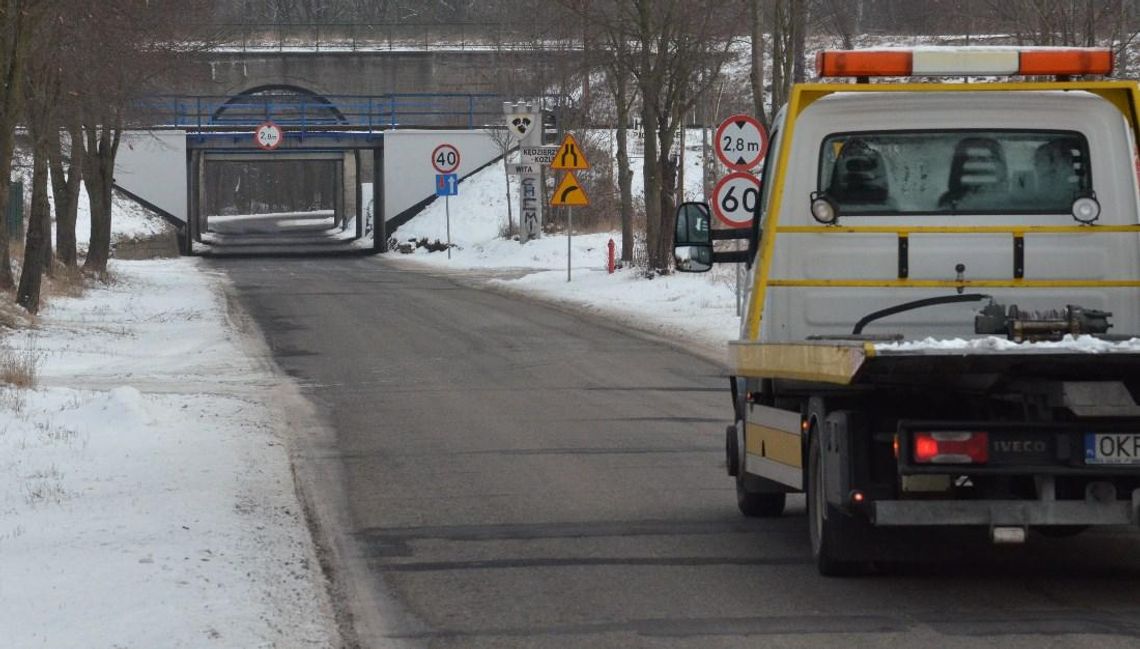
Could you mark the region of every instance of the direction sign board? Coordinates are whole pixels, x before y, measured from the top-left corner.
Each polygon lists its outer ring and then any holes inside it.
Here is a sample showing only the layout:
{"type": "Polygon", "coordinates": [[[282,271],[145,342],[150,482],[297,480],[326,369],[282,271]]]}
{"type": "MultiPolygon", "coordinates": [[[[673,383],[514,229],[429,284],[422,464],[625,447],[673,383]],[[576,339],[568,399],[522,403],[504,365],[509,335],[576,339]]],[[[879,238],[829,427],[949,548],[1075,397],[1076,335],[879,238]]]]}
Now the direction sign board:
{"type": "Polygon", "coordinates": [[[507,173],[510,175],[526,175],[539,174],[541,169],[541,165],[536,163],[517,163],[507,165],[507,173]]]}
{"type": "Polygon", "coordinates": [[[450,173],[446,174],[438,174],[436,177],[436,196],[441,197],[454,196],[458,195],[458,174],[450,173]]]}
{"type": "Polygon", "coordinates": [[[457,170],[460,164],[460,154],[457,148],[450,144],[441,144],[434,149],[431,155],[431,163],[435,170],[440,174],[449,174],[457,170]]]}
{"type": "Polygon", "coordinates": [[[567,172],[556,188],[550,202],[551,206],[559,207],[564,206],[568,207],[589,206],[589,199],[585,191],[573,172],[567,172]]]}
{"type": "Polygon", "coordinates": [[[533,164],[543,166],[549,166],[553,160],[556,153],[560,147],[556,145],[542,146],[521,146],[520,149],[521,162],[525,164],[533,164]]]}
{"type": "Polygon", "coordinates": [[[719,221],[729,227],[736,228],[747,227],[751,224],[760,199],[761,181],[749,172],[735,172],[724,177],[715,185],[712,196],[712,211],[719,221]]]}
{"type": "Polygon", "coordinates": [[[282,130],[279,126],[272,122],[268,121],[259,125],[254,132],[254,140],[258,147],[265,150],[274,150],[280,145],[284,138],[282,130]]]}
{"type": "Polygon", "coordinates": [[[557,151],[551,164],[551,170],[570,171],[585,170],[591,168],[584,153],[579,145],[573,135],[568,133],[557,151]]]}
{"type": "Polygon", "coordinates": [[[758,166],[766,154],[768,146],[768,133],[759,121],[749,115],[739,114],[727,118],[717,129],[715,139],[716,154],[723,164],[736,171],[748,171],[758,166]]]}

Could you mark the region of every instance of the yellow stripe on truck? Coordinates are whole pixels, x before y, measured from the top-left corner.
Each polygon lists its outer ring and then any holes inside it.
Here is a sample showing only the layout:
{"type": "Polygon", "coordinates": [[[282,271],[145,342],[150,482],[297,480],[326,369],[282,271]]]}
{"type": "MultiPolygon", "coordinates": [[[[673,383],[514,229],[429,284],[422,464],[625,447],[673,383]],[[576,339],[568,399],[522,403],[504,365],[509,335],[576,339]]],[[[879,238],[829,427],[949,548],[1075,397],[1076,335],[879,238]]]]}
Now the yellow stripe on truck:
{"type": "Polygon", "coordinates": [[[801,436],[758,424],[748,423],[746,429],[746,448],[748,453],[759,456],[778,463],[802,469],[802,457],[801,436]]]}

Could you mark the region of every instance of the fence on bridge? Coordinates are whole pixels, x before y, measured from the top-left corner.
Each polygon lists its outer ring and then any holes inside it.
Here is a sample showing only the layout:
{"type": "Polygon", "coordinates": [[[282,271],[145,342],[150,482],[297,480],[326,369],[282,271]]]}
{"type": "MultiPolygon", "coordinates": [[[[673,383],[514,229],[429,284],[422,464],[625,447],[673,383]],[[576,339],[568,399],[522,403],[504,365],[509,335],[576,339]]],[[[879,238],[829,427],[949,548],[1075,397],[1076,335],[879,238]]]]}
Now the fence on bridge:
{"type": "Polygon", "coordinates": [[[391,51],[403,49],[520,50],[580,49],[581,43],[498,22],[476,23],[428,23],[400,22],[396,23],[295,23],[273,24],[206,24],[196,26],[205,42],[213,43],[212,49],[220,51],[231,50],[255,52],[262,51],[391,51]]]}
{"type": "Polygon", "coordinates": [[[373,132],[398,128],[477,128],[502,122],[502,97],[494,94],[428,93],[401,93],[375,96],[280,94],[225,96],[154,96],[142,100],[138,108],[151,124],[197,132],[229,131],[251,129],[264,121],[272,121],[298,136],[332,130],[373,132]]]}

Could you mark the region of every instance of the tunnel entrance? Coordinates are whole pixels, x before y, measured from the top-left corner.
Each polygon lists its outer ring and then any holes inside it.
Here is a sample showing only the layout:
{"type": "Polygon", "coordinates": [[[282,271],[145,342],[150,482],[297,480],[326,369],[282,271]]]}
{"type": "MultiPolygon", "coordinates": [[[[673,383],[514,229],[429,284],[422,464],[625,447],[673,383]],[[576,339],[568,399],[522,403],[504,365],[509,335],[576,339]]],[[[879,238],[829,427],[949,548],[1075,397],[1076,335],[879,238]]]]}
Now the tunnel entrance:
{"type": "Polygon", "coordinates": [[[293,249],[311,252],[342,247],[360,238],[364,230],[361,200],[363,187],[359,181],[360,157],[355,150],[323,151],[287,149],[268,152],[254,152],[209,150],[197,152],[197,198],[196,218],[198,241],[220,252],[289,252],[293,249]]]}
{"type": "Polygon", "coordinates": [[[197,97],[192,111],[199,126],[187,134],[188,234],[185,251],[205,254],[306,253],[344,249],[377,251],[372,205],[380,188],[374,180],[382,158],[383,142],[381,132],[361,129],[343,111],[339,101],[293,86],[260,86],[234,96],[209,101],[197,97]],[[277,127],[282,139],[270,147],[254,139],[258,128],[268,122],[277,127]]]}
{"type": "MultiPolygon", "coordinates": [[[[338,196],[339,163],[334,160],[285,160],[270,157],[250,160],[221,160],[206,165],[204,178],[206,202],[204,206],[204,232],[232,237],[243,235],[267,236],[275,234],[290,236],[314,234],[329,235],[336,229],[339,221],[337,212],[342,206],[338,196]]],[[[345,226],[350,219],[343,219],[345,226]]]]}

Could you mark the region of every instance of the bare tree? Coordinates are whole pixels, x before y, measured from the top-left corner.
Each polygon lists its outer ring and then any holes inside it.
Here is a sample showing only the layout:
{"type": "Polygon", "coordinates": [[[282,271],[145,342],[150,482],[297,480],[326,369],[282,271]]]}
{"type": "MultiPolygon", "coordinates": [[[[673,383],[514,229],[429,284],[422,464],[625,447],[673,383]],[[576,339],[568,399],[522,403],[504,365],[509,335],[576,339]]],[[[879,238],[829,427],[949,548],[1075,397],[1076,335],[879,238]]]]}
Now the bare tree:
{"type": "Polygon", "coordinates": [[[719,79],[721,68],[729,57],[735,31],[743,15],[740,0],[561,0],[562,4],[599,30],[611,34],[610,41],[614,49],[628,45],[628,72],[640,95],[641,120],[646,131],[643,173],[645,196],[647,254],[650,272],[668,272],[675,205],[674,189],[677,177],[677,163],[671,152],[684,118],[703,95],[719,79]]]}
{"type": "Polygon", "coordinates": [[[852,2],[841,0],[819,0],[818,5],[819,17],[827,26],[830,31],[840,38],[843,48],[851,50],[854,46],[854,37],[861,32],[861,20],[864,7],[863,0],[852,2]]]}
{"type": "Polygon", "coordinates": [[[750,83],[752,91],[754,115],[767,127],[768,119],[765,107],[765,29],[767,13],[764,0],[745,0],[749,14],[749,22],[751,39],[750,58],[750,83]]]}
{"type": "Polygon", "coordinates": [[[17,303],[33,314],[39,311],[42,274],[50,273],[53,266],[51,240],[51,218],[48,200],[48,163],[53,138],[58,138],[55,116],[62,92],[62,62],[56,55],[59,50],[58,44],[64,35],[60,19],[64,9],[62,0],[43,0],[27,10],[26,18],[28,25],[37,28],[37,38],[29,53],[24,81],[26,120],[32,145],[33,165],[31,207],[26,234],[23,264],[16,299],[17,303]]]}
{"type": "Polygon", "coordinates": [[[72,155],[83,155],[83,181],[88,191],[91,216],[91,239],[83,270],[98,274],[105,272],[110,253],[111,233],[111,210],[115,160],[123,131],[129,124],[138,98],[145,95],[155,81],[173,73],[195,47],[208,47],[208,43],[191,44],[181,36],[194,25],[187,17],[203,16],[208,5],[206,0],[69,0],[72,10],[67,18],[81,23],[82,29],[71,30],[78,56],[86,63],[77,92],[83,97],[80,112],[83,137],[72,141],[72,155]]]}
{"type": "Polygon", "coordinates": [[[14,288],[15,282],[11,270],[11,260],[9,246],[10,236],[7,220],[9,196],[9,183],[16,128],[19,119],[24,88],[23,81],[25,63],[32,38],[32,26],[27,11],[33,0],[0,0],[0,164],[0,291],[14,288]]]}
{"type": "Polygon", "coordinates": [[[1128,19],[1135,4],[1126,0],[985,0],[992,21],[1010,30],[1019,44],[1074,46],[1093,46],[1107,42],[1119,44],[1120,49],[1129,44],[1136,36],[1135,26],[1128,19]]]}
{"type": "Polygon", "coordinates": [[[495,145],[502,158],[505,184],[505,192],[508,215],[508,222],[507,237],[513,236],[514,231],[512,201],[509,165],[509,154],[518,144],[506,127],[501,128],[486,128],[485,132],[495,145]]]}
{"type": "Polygon", "coordinates": [[[83,136],[82,129],[77,118],[68,120],[66,128],[66,145],[59,128],[51,129],[51,149],[49,163],[56,217],[56,254],[58,261],[66,267],[73,268],[78,264],[76,227],[82,176],[82,158],[74,144],[80,142],[83,136]]]}
{"type": "Polygon", "coordinates": [[[628,35],[612,23],[600,23],[603,30],[602,38],[595,42],[598,47],[595,57],[604,71],[608,89],[613,99],[616,134],[616,172],[619,196],[619,208],[621,227],[621,250],[620,257],[623,262],[632,262],[634,245],[632,184],[633,172],[630,163],[628,136],[631,121],[630,117],[638,95],[632,83],[632,76],[628,35]]]}
{"type": "Polygon", "coordinates": [[[807,2],[803,0],[773,0],[770,21],[772,37],[772,107],[774,112],[786,103],[793,83],[802,82],[805,76],[803,61],[804,54],[807,18],[807,2]]]}
{"type": "Polygon", "coordinates": [[[724,27],[739,24],[738,3],[715,0],[684,1],[680,0],[635,0],[621,4],[620,10],[630,28],[630,41],[634,47],[631,71],[640,91],[642,120],[646,128],[644,178],[646,205],[646,239],[650,271],[666,272],[671,264],[671,245],[675,206],[673,189],[676,181],[676,163],[671,152],[678,129],[697,100],[717,79],[731,48],[732,36],[724,27]]]}

